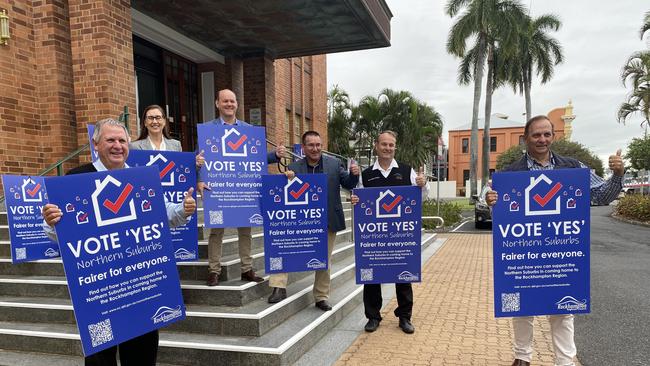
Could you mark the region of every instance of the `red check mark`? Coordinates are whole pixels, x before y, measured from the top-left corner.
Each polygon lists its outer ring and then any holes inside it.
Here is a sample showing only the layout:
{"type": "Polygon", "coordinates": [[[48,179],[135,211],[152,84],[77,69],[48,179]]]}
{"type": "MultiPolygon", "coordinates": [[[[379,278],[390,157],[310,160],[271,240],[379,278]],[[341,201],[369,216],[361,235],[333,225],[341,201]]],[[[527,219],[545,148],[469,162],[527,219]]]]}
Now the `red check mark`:
{"type": "Polygon", "coordinates": [[[34,197],[41,187],[41,184],[39,183],[31,190],[27,190],[27,194],[32,197],[34,197]]]}
{"type": "Polygon", "coordinates": [[[245,135],[244,135],[240,137],[240,139],[235,143],[234,143],[230,141],[227,143],[228,145],[232,150],[236,150],[247,140],[247,136],[245,135]]]}
{"type": "Polygon", "coordinates": [[[104,206],[116,215],[122,206],[133,189],[133,187],[131,184],[127,184],[115,202],[111,202],[110,200],[106,199],[103,203],[104,206]]]}
{"type": "Polygon", "coordinates": [[[552,188],[543,198],[539,194],[535,194],[533,198],[541,207],[544,207],[562,187],[562,184],[558,182],[552,188]]]}
{"type": "Polygon", "coordinates": [[[175,164],[172,160],[162,171],[161,169],[160,175],[159,175],[161,179],[172,169],[174,168],[175,164]]]}
{"type": "Polygon", "coordinates": [[[79,221],[85,221],[88,217],[88,213],[86,213],[84,214],[79,216],[79,221]]]}
{"type": "Polygon", "coordinates": [[[151,203],[147,201],[143,206],[147,209],[150,208],[151,204],[151,203]]]}
{"type": "Polygon", "coordinates": [[[394,201],[387,205],[386,203],[383,203],[382,206],[386,212],[388,212],[392,211],[395,206],[402,200],[402,196],[397,196],[394,200],[394,201]]]}
{"type": "Polygon", "coordinates": [[[309,187],[310,186],[309,183],[304,183],[303,185],[297,192],[292,190],[292,191],[289,192],[294,199],[298,199],[309,187]]]}

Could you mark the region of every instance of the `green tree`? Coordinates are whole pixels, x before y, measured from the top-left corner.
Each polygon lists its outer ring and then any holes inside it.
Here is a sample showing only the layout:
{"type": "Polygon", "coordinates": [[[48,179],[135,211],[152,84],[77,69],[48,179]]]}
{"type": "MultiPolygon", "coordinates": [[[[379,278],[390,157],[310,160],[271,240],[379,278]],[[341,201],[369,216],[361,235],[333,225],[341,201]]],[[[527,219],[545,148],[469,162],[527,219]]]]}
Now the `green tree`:
{"type": "Polygon", "coordinates": [[[617,115],[619,123],[624,123],[632,115],[639,113],[642,117],[641,127],[645,126],[646,136],[647,134],[647,128],[650,121],[650,51],[640,51],[633,54],[626,63],[621,72],[621,79],[625,87],[629,80],[633,90],[628,94],[627,99],[619,108],[617,115]]]}
{"type": "Polygon", "coordinates": [[[353,152],[349,144],[350,138],[352,134],[353,106],[352,106],[347,93],[337,85],[334,85],[328,93],[328,150],[334,153],[345,156],[350,156],[353,152]]]}
{"type": "MultiPolygon", "coordinates": [[[[562,139],[553,142],[551,149],[554,152],[560,155],[570,157],[578,160],[590,168],[594,170],[597,175],[602,177],[604,172],[602,162],[598,156],[592,152],[582,144],[576,142],[562,139]]],[[[501,170],[517,160],[522,158],[526,148],[525,145],[518,145],[510,148],[503,152],[497,159],[497,170],[501,170]]]]}
{"type": "Polygon", "coordinates": [[[640,29],[640,38],[643,39],[645,32],[650,31],[650,11],[649,11],[645,14],[642,26],[640,29]]]}
{"type": "Polygon", "coordinates": [[[627,148],[627,153],[624,157],[630,161],[632,168],[639,170],[650,170],[650,136],[646,136],[642,138],[634,138],[630,143],[627,148]]]}
{"type": "Polygon", "coordinates": [[[396,159],[404,162],[408,164],[416,170],[431,160],[432,153],[437,149],[437,142],[442,130],[442,120],[439,114],[431,107],[414,99],[409,100],[410,112],[401,132],[398,132],[396,159]]]}
{"type": "MultiPolygon", "coordinates": [[[[512,0],[449,0],[446,6],[446,13],[452,18],[459,15],[449,32],[447,43],[447,52],[462,59],[460,68],[464,65],[472,65],[471,80],[459,73],[459,84],[474,82],[474,89],[470,145],[470,188],[471,194],[477,194],[478,130],[478,121],[479,105],[481,97],[481,87],[486,59],[491,46],[497,41],[507,45],[513,44],[517,38],[517,29],[519,18],[524,12],[523,7],[518,1],[512,0]],[[468,51],[466,47],[468,40],[475,40],[474,46],[468,51]],[[466,55],[470,55],[467,61],[466,55]]],[[[488,142],[489,140],[489,124],[488,126],[488,142]]]]}
{"type": "Polygon", "coordinates": [[[368,158],[369,162],[372,158],[374,142],[381,131],[383,127],[382,122],[384,116],[381,103],[378,98],[371,96],[364,96],[357,107],[357,118],[354,131],[357,138],[356,149],[359,155],[362,155],[368,158]]]}
{"type": "Polygon", "coordinates": [[[518,52],[514,60],[512,70],[516,72],[510,75],[510,79],[512,84],[515,89],[524,94],[525,99],[526,121],[532,117],[531,92],[531,88],[534,71],[541,79],[541,83],[545,84],[552,78],[555,66],[563,62],[563,57],[561,45],[556,39],[547,34],[551,31],[558,31],[561,26],[561,21],[554,15],[550,14],[546,14],[533,19],[528,16],[524,17],[522,29],[519,39],[518,52]]]}

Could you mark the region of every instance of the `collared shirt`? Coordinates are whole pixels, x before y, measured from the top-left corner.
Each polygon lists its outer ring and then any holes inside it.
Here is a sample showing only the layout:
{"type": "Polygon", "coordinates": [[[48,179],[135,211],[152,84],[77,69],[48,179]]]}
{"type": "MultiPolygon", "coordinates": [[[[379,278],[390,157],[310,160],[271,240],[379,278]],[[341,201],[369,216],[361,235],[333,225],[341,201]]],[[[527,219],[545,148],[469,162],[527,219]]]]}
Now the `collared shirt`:
{"type": "Polygon", "coordinates": [[[163,151],[167,151],[167,147],[164,138],[161,139],[161,143],[159,148],[157,149],[156,150],[156,146],[149,136],[147,136],[147,138],[151,146],[154,150],[163,151]]]}
{"type": "MultiPolygon", "coordinates": [[[[175,227],[185,225],[188,221],[185,215],[184,210],[183,203],[175,203],[169,202],[167,198],[163,196],[165,204],[166,211],[170,226],[175,227]]],[[[44,218],[43,223],[43,227],[46,234],[52,241],[58,242],[57,235],[55,229],[47,224],[44,218]]],[[[96,161],[92,163],[96,170],[99,172],[108,170],[99,158],[96,161]]],[[[124,169],[129,168],[129,167],[125,162],[124,169]]]]}
{"type": "MultiPolygon", "coordinates": [[[[392,169],[398,167],[398,163],[394,158],[387,169],[383,169],[379,163],[378,158],[373,165],[372,170],[379,170],[383,177],[387,179],[392,169]]],[[[417,174],[411,167],[410,180],[412,186],[417,186],[416,180],[417,174]]],[[[422,187],[422,199],[425,200],[428,198],[428,183],[424,183],[426,184],[422,187]]],[[[359,179],[357,186],[357,188],[363,188],[363,179],[359,179]]]]}
{"type": "MultiPolygon", "coordinates": [[[[596,204],[601,205],[607,205],[617,197],[622,188],[623,177],[613,175],[606,181],[591,171],[590,174],[590,187],[591,201],[596,204]]],[[[527,153],[526,154],[527,163],[529,170],[550,170],[554,169],[556,164],[552,151],[547,165],[543,165],[538,162],[527,153]]],[[[581,162],[580,163],[580,167],[589,169],[590,168],[581,162]]]]}
{"type": "Polygon", "coordinates": [[[231,124],[226,122],[220,117],[216,119],[214,123],[216,124],[231,125],[241,125],[242,123],[243,122],[235,118],[235,122],[231,124]]]}

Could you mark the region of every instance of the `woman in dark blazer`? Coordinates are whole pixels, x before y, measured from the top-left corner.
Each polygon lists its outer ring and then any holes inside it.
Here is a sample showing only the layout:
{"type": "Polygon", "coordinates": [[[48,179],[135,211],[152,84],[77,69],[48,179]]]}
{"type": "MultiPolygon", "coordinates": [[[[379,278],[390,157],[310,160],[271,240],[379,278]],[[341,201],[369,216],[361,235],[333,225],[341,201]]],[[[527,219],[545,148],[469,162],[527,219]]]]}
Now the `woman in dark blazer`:
{"type": "Polygon", "coordinates": [[[179,141],[171,138],[169,132],[169,127],[167,123],[167,119],[163,108],[157,105],[150,105],[144,109],[143,115],[141,121],[141,130],[140,134],[136,140],[130,143],[130,149],[139,150],[179,151],[183,151],[179,141]]]}

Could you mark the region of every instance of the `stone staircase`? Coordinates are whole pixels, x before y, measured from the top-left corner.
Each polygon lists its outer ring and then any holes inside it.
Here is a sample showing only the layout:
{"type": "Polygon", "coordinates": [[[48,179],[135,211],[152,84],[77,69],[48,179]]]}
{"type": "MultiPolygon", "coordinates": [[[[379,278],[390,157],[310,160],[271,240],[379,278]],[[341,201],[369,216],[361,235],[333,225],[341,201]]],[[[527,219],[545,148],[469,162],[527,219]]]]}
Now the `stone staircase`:
{"type": "MultiPolygon", "coordinates": [[[[332,257],[332,286],[330,299],[334,309],[326,313],[314,307],[312,294],[313,272],[291,273],[289,283],[288,298],[278,304],[267,304],[266,299],[270,292],[268,277],[264,272],[263,234],[259,228],[253,230],[254,269],[266,280],[261,283],[241,281],[236,230],[227,228],[224,239],[221,277],[219,286],[209,287],[205,285],[207,274],[207,242],[202,229],[202,211],[199,211],[199,260],[195,262],[182,262],[177,264],[187,311],[186,319],[161,330],[158,359],[161,365],[291,365],[331,330],[342,319],[362,302],[362,286],[355,285],[354,256],[350,204],[344,203],[347,229],[337,233],[337,241],[332,257]]],[[[83,365],[81,346],[61,261],[56,258],[12,266],[6,212],[0,214],[0,365],[83,365]]],[[[423,250],[436,240],[435,234],[422,232],[423,250]]]]}

